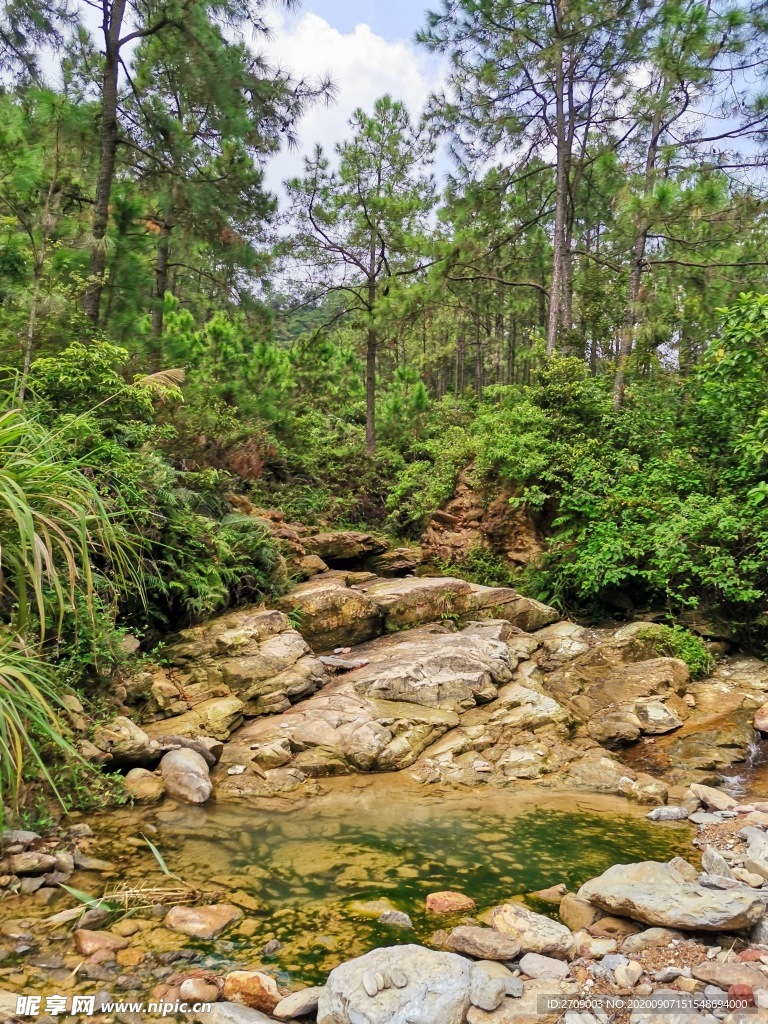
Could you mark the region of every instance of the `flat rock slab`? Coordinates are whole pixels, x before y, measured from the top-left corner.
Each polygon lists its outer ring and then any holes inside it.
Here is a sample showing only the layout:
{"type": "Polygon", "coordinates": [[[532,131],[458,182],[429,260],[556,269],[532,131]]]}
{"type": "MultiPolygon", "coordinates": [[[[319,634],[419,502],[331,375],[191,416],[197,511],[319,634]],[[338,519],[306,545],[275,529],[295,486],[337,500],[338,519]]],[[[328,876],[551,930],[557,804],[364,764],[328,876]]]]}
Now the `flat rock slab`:
{"type": "Polygon", "coordinates": [[[647,924],[678,929],[711,931],[734,930],[750,927],[764,914],[767,895],[745,890],[714,890],[686,880],[673,864],[648,861],[626,865],[615,865],[600,876],[585,883],[578,892],[578,896],[603,909],[647,924]]]}

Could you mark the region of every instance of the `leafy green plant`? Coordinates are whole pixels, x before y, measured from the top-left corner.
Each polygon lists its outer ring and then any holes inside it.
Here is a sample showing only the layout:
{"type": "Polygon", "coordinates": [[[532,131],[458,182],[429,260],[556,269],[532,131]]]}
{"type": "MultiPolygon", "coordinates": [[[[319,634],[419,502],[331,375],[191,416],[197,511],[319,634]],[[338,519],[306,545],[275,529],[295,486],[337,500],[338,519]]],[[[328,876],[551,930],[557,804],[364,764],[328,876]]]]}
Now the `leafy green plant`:
{"type": "Polygon", "coordinates": [[[639,633],[641,639],[648,638],[653,639],[655,651],[659,656],[674,657],[684,661],[690,670],[691,678],[695,680],[704,678],[710,674],[715,664],[715,660],[700,637],[681,626],[656,625],[646,633],[639,633]]]}

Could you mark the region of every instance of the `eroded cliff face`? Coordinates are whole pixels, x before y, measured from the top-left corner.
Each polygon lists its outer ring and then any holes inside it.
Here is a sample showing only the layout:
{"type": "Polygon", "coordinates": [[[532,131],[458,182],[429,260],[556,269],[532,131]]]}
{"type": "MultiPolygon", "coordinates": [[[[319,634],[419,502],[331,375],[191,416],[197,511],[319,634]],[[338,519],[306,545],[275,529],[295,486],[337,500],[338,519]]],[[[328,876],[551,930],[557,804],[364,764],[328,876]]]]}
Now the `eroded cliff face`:
{"type": "Polygon", "coordinates": [[[544,550],[545,540],[542,525],[529,513],[509,503],[515,492],[511,487],[505,487],[495,495],[488,495],[475,488],[471,481],[471,466],[460,474],[452,499],[432,515],[423,535],[423,550],[426,558],[459,563],[466,559],[473,548],[482,547],[497,555],[506,557],[512,565],[527,565],[544,550]]]}

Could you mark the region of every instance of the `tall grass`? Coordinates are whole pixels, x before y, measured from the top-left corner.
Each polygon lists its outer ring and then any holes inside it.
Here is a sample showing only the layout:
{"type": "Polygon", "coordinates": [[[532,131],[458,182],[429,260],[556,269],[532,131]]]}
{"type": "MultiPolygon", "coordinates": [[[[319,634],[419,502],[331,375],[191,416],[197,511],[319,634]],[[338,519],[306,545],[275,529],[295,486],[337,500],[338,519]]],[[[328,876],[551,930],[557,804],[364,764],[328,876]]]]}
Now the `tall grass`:
{"type": "Polygon", "coordinates": [[[79,757],[69,738],[66,713],[57,690],[55,669],[43,657],[45,640],[60,638],[65,617],[93,616],[94,578],[108,576],[120,585],[131,579],[138,586],[139,554],[122,524],[107,509],[94,482],[78,463],[67,458],[57,437],[13,404],[13,395],[0,395],[0,807],[16,805],[25,765],[30,759],[53,785],[39,748],[57,747],[65,757],[79,757]]]}

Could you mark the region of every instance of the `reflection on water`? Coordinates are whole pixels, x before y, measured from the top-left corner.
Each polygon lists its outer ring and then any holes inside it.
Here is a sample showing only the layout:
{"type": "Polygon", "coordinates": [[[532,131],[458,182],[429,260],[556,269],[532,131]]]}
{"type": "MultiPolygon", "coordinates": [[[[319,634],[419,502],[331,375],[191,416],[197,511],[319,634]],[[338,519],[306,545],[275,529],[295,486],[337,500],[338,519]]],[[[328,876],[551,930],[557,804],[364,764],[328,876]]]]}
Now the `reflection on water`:
{"type": "MultiPolygon", "coordinates": [[[[246,945],[255,955],[273,937],[283,946],[269,962],[306,982],[322,981],[333,966],[378,945],[428,940],[436,929],[456,922],[424,913],[424,899],[431,890],[455,889],[475,899],[479,913],[508,898],[565,881],[571,890],[615,863],[690,854],[690,829],[649,823],[620,799],[566,795],[475,791],[470,796],[436,792],[380,778],[330,784],[328,796],[286,811],[238,803],[199,808],[162,809],[151,817],[160,829],[155,839],[171,869],[190,883],[219,887],[251,896],[257,903],[247,913],[251,935],[232,935],[236,950],[246,945]],[[361,904],[382,899],[412,917],[412,931],[380,925],[361,904]]],[[[113,815],[110,830],[123,828],[113,815]]]]}

